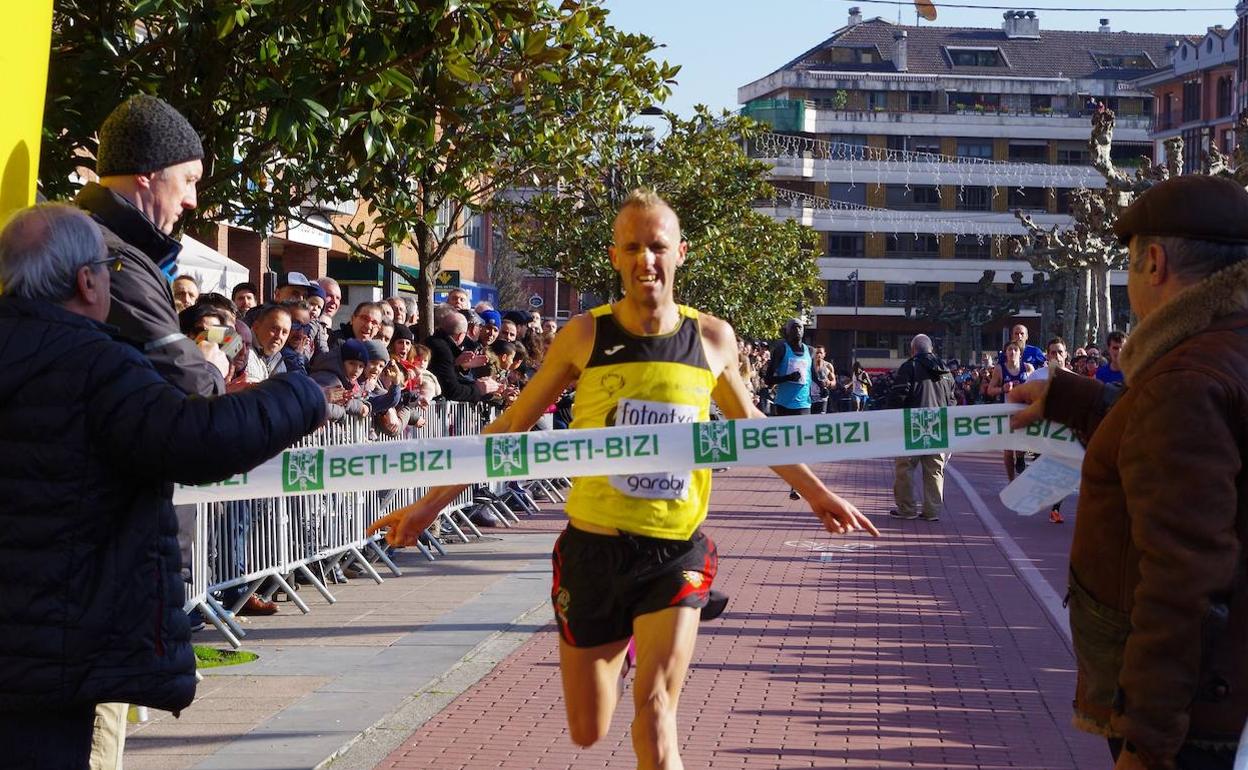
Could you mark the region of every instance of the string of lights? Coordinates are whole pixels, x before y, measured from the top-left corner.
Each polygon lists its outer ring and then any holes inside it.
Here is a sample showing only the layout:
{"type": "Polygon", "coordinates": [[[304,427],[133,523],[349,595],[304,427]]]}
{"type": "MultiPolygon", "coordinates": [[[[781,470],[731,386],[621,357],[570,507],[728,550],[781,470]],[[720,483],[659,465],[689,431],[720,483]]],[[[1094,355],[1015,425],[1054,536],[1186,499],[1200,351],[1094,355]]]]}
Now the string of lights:
{"type": "MultiPolygon", "coordinates": [[[[1169,7],[1157,8],[1125,7],[1065,7],[1028,5],[1026,9],[1039,11],[1104,13],[1168,13],[1202,11],[1232,11],[1225,6],[1213,7],[1169,7]]],[[[938,3],[938,8],[953,8],[983,10],[1018,10],[1020,6],[992,5],[965,3],[951,3],[942,1],[938,3]]],[[[849,0],[853,3],[913,7],[915,0],[849,0]]]]}

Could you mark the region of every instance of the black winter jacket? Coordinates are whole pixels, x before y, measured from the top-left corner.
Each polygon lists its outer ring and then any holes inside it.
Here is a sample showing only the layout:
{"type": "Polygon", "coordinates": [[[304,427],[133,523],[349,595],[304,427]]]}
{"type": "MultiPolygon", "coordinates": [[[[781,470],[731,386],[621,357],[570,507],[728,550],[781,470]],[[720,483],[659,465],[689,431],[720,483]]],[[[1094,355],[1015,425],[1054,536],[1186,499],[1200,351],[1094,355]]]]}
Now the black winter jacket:
{"type": "Polygon", "coordinates": [[[325,402],[320,389],[304,376],[279,377],[234,395],[211,398],[188,397],[163,379],[141,353],[114,337],[116,330],[48,303],[0,296],[0,552],[0,711],[47,709],[102,702],[126,702],[177,711],[191,703],[196,686],[172,503],[172,482],[205,483],[248,470],[316,428],[324,420],[325,402]]]}
{"type": "Polygon", "coordinates": [[[111,276],[111,307],[108,322],[119,329],[122,335],[140,346],[160,374],[188,395],[212,396],[225,393],[224,380],[219,370],[200,353],[194,342],[181,333],[171,291],[170,280],[159,267],[160,261],[176,256],[182,246],[155,227],[153,223],[127,200],[99,184],[89,183],[79,193],[74,203],[92,216],[101,229],[110,255],[124,260],[122,270],[111,276]]]}
{"type": "Polygon", "coordinates": [[[897,370],[889,395],[888,404],[890,408],[903,408],[954,406],[956,402],[954,393],[955,383],[951,373],[942,361],[931,353],[921,353],[905,361],[897,370]]]}

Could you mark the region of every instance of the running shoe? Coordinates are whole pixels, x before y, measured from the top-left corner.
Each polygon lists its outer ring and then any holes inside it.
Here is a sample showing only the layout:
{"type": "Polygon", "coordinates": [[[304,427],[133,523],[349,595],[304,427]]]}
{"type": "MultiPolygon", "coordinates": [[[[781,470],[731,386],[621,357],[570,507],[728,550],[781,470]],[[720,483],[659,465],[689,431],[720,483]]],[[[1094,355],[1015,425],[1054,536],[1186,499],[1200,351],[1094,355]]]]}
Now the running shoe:
{"type": "Polygon", "coordinates": [[[800,500],[800,495],[795,489],[791,489],[789,495],[789,500],[800,500]]]}
{"type": "Polygon", "coordinates": [[[907,520],[912,520],[918,518],[919,514],[917,512],[909,513],[904,513],[895,508],[889,510],[889,515],[892,517],[907,520]]]}
{"type": "Polygon", "coordinates": [[[1053,508],[1050,512],[1049,518],[1050,522],[1056,524],[1060,524],[1064,522],[1064,518],[1059,509],[1053,508]]]}
{"type": "Polygon", "coordinates": [[[708,604],[701,609],[699,618],[703,621],[713,620],[719,617],[724,611],[727,605],[729,599],[728,595],[711,588],[709,592],[709,597],[708,604]]]}

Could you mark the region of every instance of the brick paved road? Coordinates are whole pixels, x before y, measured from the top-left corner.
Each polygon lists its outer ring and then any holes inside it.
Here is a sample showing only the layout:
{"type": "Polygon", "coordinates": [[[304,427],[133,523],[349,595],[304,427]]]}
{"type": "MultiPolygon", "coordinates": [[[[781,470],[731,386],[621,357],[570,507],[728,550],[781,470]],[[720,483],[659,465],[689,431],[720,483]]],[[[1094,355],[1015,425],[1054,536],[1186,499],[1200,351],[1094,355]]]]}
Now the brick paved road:
{"type": "MultiPolygon", "coordinates": [[[[878,540],[826,536],[773,476],[750,468],[717,475],[709,531],[719,544],[722,561],[718,585],[734,597],[722,619],[704,626],[679,713],[686,767],[727,768],[1106,768],[1104,744],[1069,727],[1072,661],[1066,641],[1018,577],[955,483],[947,485],[947,512],[940,523],[890,520],[885,514],[891,502],[891,462],[867,461],[819,467],[824,479],[872,515],[885,534],[878,540]],[[811,546],[858,546],[860,550],[811,550],[811,546]]],[[[619,708],[609,736],[592,749],[579,750],[567,739],[556,662],[556,638],[552,626],[537,634],[499,667],[419,729],[378,768],[631,768],[629,699],[619,708]]],[[[526,521],[526,528],[561,526],[559,518],[526,521]]],[[[985,501],[1000,487],[987,473],[983,477],[985,501]]]]}

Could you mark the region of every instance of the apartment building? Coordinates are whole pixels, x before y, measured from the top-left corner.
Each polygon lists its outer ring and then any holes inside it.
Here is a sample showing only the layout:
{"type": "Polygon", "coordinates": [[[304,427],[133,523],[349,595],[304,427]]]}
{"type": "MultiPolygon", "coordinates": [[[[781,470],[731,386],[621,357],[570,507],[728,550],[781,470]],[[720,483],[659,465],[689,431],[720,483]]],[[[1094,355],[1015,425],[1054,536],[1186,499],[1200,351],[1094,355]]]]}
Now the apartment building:
{"type": "MultiPolygon", "coordinates": [[[[761,202],[760,209],[779,219],[797,219],[821,233],[820,272],[827,288],[823,304],[815,307],[814,338],[828,347],[839,366],[855,357],[874,368],[891,368],[908,356],[908,340],[918,331],[934,335],[939,347],[946,330],[918,313],[951,292],[969,296],[985,292],[985,270],[996,292],[1026,290],[1036,273],[1026,261],[1009,259],[1008,237],[1023,233],[1012,211],[1027,210],[1040,225],[1066,226],[1071,190],[1102,186],[1103,179],[1089,164],[1090,115],[1102,102],[1118,114],[1113,156],[1124,167],[1149,154],[1154,94],[1133,81],[1167,67],[1174,36],[1113,31],[1106,19],[1092,30],[1045,30],[1034,11],[1007,11],[1000,29],[896,25],[880,18],[866,19],[852,7],[847,25],[777,70],[738,89],[744,113],[769,123],[774,131],[753,144],[751,152],[773,164],[777,200],[761,202]]],[[[975,325],[979,350],[998,350],[1004,330],[1018,318],[1029,324],[1034,339],[1053,333],[1056,318],[1038,318],[1037,308],[1024,306],[1018,314],[975,325]]],[[[1116,304],[1126,309],[1125,276],[1114,277],[1116,304]]]]}
{"type": "MultiPolygon", "coordinates": [[[[1234,129],[1238,103],[1244,105],[1243,94],[1237,96],[1241,66],[1240,23],[1229,29],[1220,25],[1209,28],[1203,36],[1179,39],[1173,42],[1166,66],[1159,71],[1134,81],[1135,87],[1151,91],[1154,95],[1155,117],[1152,134],[1154,160],[1163,161],[1165,141],[1181,136],[1184,145],[1183,164],[1185,174],[1200,168],[1202,158],[1213,146],[1228,154],[1234,151],[1236,141],[1234,129]]],[[[1248,5],[1240,3],[1240,11],[1248,15],[1248,5]]]]}

